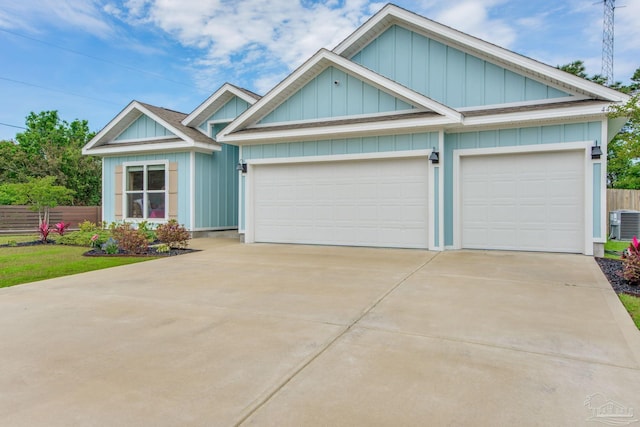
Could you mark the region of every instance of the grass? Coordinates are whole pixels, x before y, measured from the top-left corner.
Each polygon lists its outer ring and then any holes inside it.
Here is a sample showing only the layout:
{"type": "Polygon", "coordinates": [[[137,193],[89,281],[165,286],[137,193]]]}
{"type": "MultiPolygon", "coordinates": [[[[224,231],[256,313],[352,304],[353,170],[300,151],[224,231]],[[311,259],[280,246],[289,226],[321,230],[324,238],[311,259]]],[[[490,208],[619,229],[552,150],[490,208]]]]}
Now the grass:
{"type": "Polygon", "coordinates": [[[625,307],[631,316],[637,328],[640,329],[640,298],[633,296],[625,294],[620,294],[619,297],[625,307]]]}
{"type": "Polygon", "coordinates": [[[628,241],[608,240],[605,244],[605,258],[620,259],[620,256],[606,252],[609,251],[614,251],[620,253],[630,246],[630,242],[628,241]]]}
{"type": "Polygon", "coordinates": [[[32,235],[0,235],[0,245],[4,244],[8,244],[10,241],[14,241],[18,243],[23,242],[33,241],[39,239],[38,235],[34,234],[30,234],[32,235]]]}
{"type": "MultiPolygon", "coordinates": [[[[150,260],[156,258],[150,257],[85,257],[81,255],[89,249],[84,247],[57,245],[39,245],[35,246],[28,246],[4,248],[0,248],[0,288],[58,277],[150,260]]],[[[18,240],[16,236],[2,236],[1,244],[9,240],[18,240]]],[[[34,240],[32,235],[27,237],[24,241],[34,240]]]]}

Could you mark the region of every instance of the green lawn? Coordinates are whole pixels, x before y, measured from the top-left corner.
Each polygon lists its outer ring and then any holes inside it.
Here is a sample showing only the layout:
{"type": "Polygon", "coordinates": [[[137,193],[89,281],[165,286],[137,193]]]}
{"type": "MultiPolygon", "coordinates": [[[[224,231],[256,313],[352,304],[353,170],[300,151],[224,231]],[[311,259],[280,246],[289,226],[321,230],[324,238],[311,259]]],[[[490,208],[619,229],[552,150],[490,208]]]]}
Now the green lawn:
{"type": "Polygon", "coordinates": [[[636,326],[640,329],[640,298],[633,296],[625,294],[620,294],[619,297],[625,307],[630,314],[636,326]]]}
{"type": "Polygon", "coordinates": [[[630,246],[630,242],[628,241],[608,240],[605,245],[605,258],[609,258],[618,259],[621,257],[620,256],[606,252],[609,251],[614,251],[620,253],[630,246]]]}
{"type": "MultiPolygon", "coordinates": [[[[133,258],[129,257],[85,257],[81,255],[89,249],[84,247],[57,245],[46,245],[0,248],[0,287],[5,287],[84,272],[151,260],[156,258],[146,257],[133,258]]],[[[2,236],[1,244],[9,240],[18,240],[16,236],[2,236]]],[[[22,241],[34,240],[32,235],[22,241]]]]}

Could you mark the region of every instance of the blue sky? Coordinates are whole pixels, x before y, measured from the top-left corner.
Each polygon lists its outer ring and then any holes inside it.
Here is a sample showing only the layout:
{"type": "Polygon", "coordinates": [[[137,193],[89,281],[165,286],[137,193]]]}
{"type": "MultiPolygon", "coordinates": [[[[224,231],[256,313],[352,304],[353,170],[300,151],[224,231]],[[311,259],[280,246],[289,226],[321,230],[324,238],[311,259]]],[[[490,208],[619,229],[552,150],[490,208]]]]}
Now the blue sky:
{"type": "MultiPolygon", "coordinates": [[[[364,0],[124,0],[0,0],[0,139],[13,139],[21,129],[5,125],[23,126],[30,111],[57,110],[64,120],[87,119],[92,130],[99,131],[133,99],[189,113],[226,81],[263,94],[321,47],[331,49],[386,3],[364,0]]],[[[487,0],[411,1],[395,0],[396,4],[457,29],[554,66],[578,59],[584,60],[589,74],[600,73],[603,6],[592,0],[538,1],[524,0],[487,0]]],[[[615,79],[625,82],[640,65],[640,28],[634,20],[640,13],[640,0],[627,0],[616,12],[615,79]]]]}

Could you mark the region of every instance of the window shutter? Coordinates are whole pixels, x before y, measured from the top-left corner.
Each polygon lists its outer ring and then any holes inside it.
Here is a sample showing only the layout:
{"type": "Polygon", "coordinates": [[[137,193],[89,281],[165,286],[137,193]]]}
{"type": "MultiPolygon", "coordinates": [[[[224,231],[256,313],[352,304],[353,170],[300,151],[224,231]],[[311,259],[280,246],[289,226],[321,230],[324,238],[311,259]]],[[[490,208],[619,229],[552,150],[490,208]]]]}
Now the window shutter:
{"type": "Polygon", "coordinates": [[[114,216],[116,221],[119,221],[123,219],[123,196],[122,192],[123,188],[123,166],[118,164],[115,168],[115,209],[114,216]]]}
{"type": "Polygon", "coordinates": [[[169,219],[178,219],[178,162],[169,163],[169,207],[168,211],[169,219]]]}

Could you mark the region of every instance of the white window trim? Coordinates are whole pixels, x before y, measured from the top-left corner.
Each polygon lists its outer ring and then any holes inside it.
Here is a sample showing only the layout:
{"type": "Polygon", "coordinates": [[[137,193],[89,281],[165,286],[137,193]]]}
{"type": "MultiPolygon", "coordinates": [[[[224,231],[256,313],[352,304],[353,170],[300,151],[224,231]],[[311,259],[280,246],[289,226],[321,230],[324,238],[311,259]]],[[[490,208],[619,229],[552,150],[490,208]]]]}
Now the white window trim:
{"type": "MultiPolygon", "coordinates": [[[[123,162],[122,165],[123,169],[122,188],[122,216],[124,221],[137,223],[143,221],[155,223],[164,223],[168,221],[169,203],[169,161],[165,160],[149,160],[147,161],[123,162]],[[165,218],[151,218],[147,216],[146,209],[144,209],[148,202],[143,204],[143,218],[132,218],[127,216],[129,211],[128,208],[127,197],[128,193],[127,186],[127,168],[132,167],[137,167],[142,166],[145,172],[143,175],[144,183],[142,192],[145,199],[147,199],[149,191],[146,188],[147,175],[146,172],[148,166],[156,166],[160,165],[164,166],[165,178],[165,188],[164,192],[165,204],[165,218]]],[[[161,190],[153,190],[151,194],[159,194],[161,190]]],[[[138,191],[130,191],[133,192],[140,192],[138,191]]]]}

